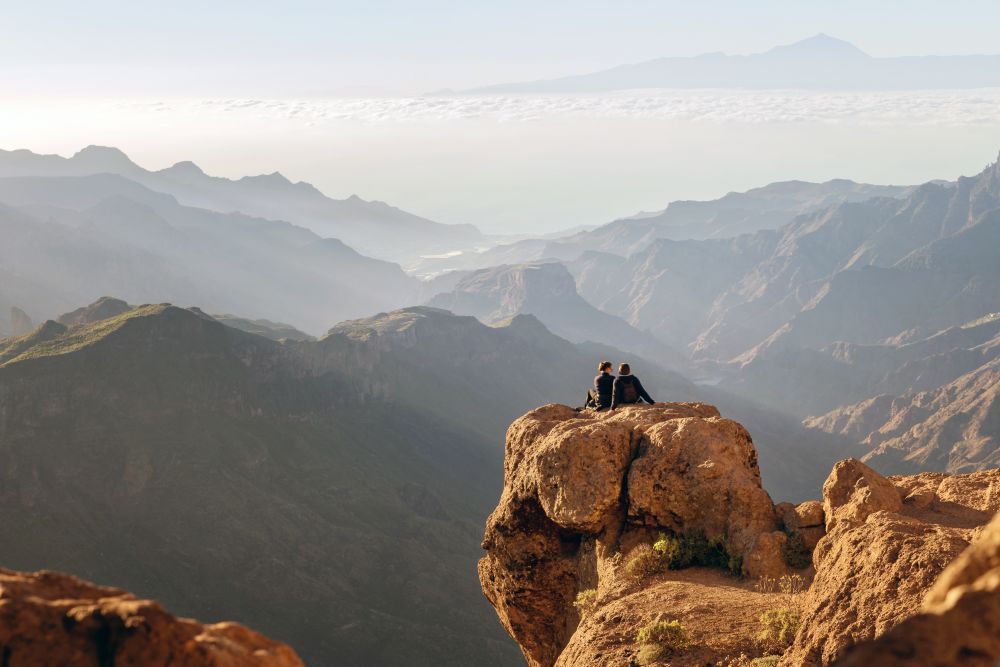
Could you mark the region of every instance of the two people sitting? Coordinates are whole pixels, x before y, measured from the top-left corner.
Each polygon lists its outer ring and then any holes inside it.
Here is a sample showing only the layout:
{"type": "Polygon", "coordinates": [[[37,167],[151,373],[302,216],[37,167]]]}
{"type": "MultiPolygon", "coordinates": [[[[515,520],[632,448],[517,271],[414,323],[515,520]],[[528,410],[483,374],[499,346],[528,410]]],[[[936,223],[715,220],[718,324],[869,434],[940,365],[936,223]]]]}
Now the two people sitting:
{"type": "Polygon", "coordinates": [[[612,365],[610,361],[601,361],[598,366],[599,373],[594,380],[594,387],[588,391],[585,407],[598,410],[607,409],[614,410],[620,405],[637,403],[644,401],[652,406],[655,402],[644,388],[638,378],[631,374],[629,363],[620,364],[618,377],[612,376],[612,365]]]}

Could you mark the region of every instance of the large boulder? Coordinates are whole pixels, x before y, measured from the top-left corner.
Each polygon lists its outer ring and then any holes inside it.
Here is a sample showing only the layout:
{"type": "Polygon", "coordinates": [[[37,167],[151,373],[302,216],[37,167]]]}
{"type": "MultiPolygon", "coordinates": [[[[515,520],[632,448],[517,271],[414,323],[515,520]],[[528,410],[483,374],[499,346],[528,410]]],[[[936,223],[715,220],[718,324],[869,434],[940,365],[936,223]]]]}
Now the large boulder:
{"type": "Polygon", "coordinates": [[[870,514],[879,511],[897,512],[902,508],[902,500],[899,490],[887,479],[857,459],[850,458],[836,463],[830,475],[823,485],[824,509],[827,532],[832,531],[840,521],[856,525],[863,523],[870,514]]]}
{"type": "Polygon", "coordinates": [[[848,650],[844,658],[836,663],[839,667],[864,667],[871,665],[890,667],[929,667],[941,665],[967,665],[971,667],[989,667],[1000,664],[1000,514],[997,514],[972,545],[947,567],[927,595],[921,612],[907,619],[887,633],[875,640],[858,644],[848,650]]]}
{"type": "MultiPolygon", "coordinates": [[[[884,635],[920,609],[923,600],[946,567],[962,553],[1000,503],[1000,471],[995,470],[964,475],[925,474],[887,479],[855,460],[838,462],[824,486],[824,507],[829,531],[819,542],[812,556],[816,576],[805,598],[800,629],[791,648],[783,655],[782,666],[828,665],[843,657],[850,646],[884,635]]],[[[883,664],[878,661],[854,664],[883,664]]]]}
{"type": "Polygon", "coordinates": [[[647,541],[661,531],[676,534],[698,534],[721,541],[730,555],[740,558],[752,576],[784,572],[781,549],[785,535],[779,532],[773,502],[762,488],[756,453],[749,435],[741,425],[721,417],[715,407],[694,403],[630,406],[611,413],[580,412],[553,404],[530,412],[513,423],[507,432],[504,489],[500,502],[487,521],[483,545],[487,553],[478,566],[482,587],[506,629],[521,647],[530,666],[553,666],[576,628],[579,619],[572,604],[578,592],[586,588],[601,588],[612,558],[640,541],[647,541]]]}
{"type": "Polygon", "coordinates": [[[303,667],[303,663],[291,648],[235,623],[206,625],[171,615],[155,602],[139,599],[123,590],[96,586],[70,576],[51,572],[24,573],[0,569],[0,645],[3,665],[13,667],[39,665],[63,665],[103,667],[107,665],[141,665],[151,667],[174,665],[182,667],[303,667]]]}
{"type": "Polygon", "coordinates": [[[762,487],[756,452],[749,434],[741,425],[733,421],[719,418],[688,417],[670,419],[647,428],[643,444],[628,473],[628,521],[636,525],[667,528],[676,533],[698,531],[710,538],[725,539],[731,553],[748,556],[759,534],[775,531],[774,505],[762,487]]]}

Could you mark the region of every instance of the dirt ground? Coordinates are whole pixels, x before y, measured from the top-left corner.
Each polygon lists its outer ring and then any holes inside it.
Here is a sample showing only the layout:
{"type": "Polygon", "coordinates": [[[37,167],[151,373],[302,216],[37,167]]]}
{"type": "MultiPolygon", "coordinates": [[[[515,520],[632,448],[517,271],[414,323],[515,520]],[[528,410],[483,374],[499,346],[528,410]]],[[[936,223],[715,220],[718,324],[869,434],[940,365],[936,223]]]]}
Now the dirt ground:
{"type": "Polygon", "coordinates": [[[596,611],[582,622],[556,665],[565,666],[592,665],[596,667],[615,667],[637,665],[636,656],[640,647],[635,640],[640,628],[654,620],[679,621],[686,628],[690,644],[687,649],[658,664],[674,667],[724,665],[742,653],[754,658],[763,654],[753,641],[760,628],[759,618],[765,611],[797,604],[800,595],[757,592],[754,583],[713,568],[693,567],[652,577],[640,582],[624,582],[604,594],[596,611]]]}

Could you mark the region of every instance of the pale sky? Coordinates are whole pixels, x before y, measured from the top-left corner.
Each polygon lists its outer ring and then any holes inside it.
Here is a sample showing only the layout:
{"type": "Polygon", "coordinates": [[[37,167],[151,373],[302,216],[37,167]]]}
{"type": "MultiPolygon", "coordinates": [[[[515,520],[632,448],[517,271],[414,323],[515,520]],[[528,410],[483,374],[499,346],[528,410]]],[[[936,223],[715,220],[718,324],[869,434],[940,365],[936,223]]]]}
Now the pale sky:
{"type": "Polygon", "coordinates": [[[6,93],[31,91],[36,93],[248,95],[257,96],[322,94],[357,88],[412,94],[449,87],[469,87],[519,79],[551,77],[659,57],[719,51],[730,53],[758,52],[822,32],[847,40],[875,56],[988,53],[997,52],[996,28],[1000,23],[1000,4],[992,0],[767,0],[763,1],[565,0],[453,0],[355,0],[350,2],[309,0],[174,0],[166,3],[137,0],[34,0],[30,2],[5,2],[0,10],[0,60],[6,93]]]}
{"type": "Polygon", "coordinates": [[[420,97],[423,92],[574,74],[663,56],[759,52],[822,32],[849,41],[874,56],[996,53],[1000,6],[995,0],[691,2],[628,0],[410,2],[383,0],[361,2],[181,0],[171,2],[35,0],[0,5],[0,148],[70,155],[88,144],[116,145],[149,169],[192,159],[211,174],[230,177],[279,171],[293,180],[309,181],[331,196],[378,199],[444,223],[473,223],[492,233],[537,233],[604,222],[642,210],[660,210],[672,200],[710,198],[779,180],[844,178],[877,183],[915,183],[977,172],[1000,151],[1000,90],[819,93],[788,91],[685,91],[489,99],[420,97]]]}

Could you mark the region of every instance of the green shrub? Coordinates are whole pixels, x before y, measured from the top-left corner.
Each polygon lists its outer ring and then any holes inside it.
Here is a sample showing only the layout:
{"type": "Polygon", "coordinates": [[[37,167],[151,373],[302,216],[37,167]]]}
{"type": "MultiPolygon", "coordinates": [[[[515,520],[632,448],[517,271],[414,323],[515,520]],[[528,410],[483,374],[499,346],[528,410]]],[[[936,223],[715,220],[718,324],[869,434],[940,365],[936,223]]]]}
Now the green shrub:
{"type": "Polygon", "coordinates": [[[654,644],[641,646],[636,655],[636,661],[638,665],[643,666],[654,665],[663,661],[669,658],[671,653],[662,646],[654,644]]]}
{"type": "Polygon", "coordinates": [[[574,606],[579,612],[581,619],[587,618],[595,611],[597,604],[597,589],[586,589],[578,593],[574,602],[574,606]]]}
{"type": "Polygon", "coordinates": [[[745,574],[743,566],[743,558],[739,555],[730,555],[727,560],[727,568],[733,575],[740,576],[744,576],[745,574]]]}
{"type": "Polygon", "coordinates": [[[631,551],[625,566],[625,570],[628,576],[637,579],[643,579],[647,577],[661,572],[667,569],[667,564],[658,552],[648,544],[644,544],[637,547],[631,551]]]}
{"type": "Polygon", "coordinates": [[[791,535],[786,541],[782,547],[782,555],[786,564],[795,569],[803,569],[809,566],[812,562],[811,553],[805,545],[802,535],[796,532],[791,535]]]}
{"type": "Polygon", "coordinates": [[[781,653],[791,645],[799,626],[800,616],[798,610],[789,608],[778,608],[764,612],[759,618],[761,629],[757,637],[758,642],[762,649],[770,653],[781,653]]]}
{"type": "Polygon", "coordinates": [[[720,567],[738,575],[742,575],[742,557],[730,555],[722,539],[707,539],[703,533],[697,532],[677,536],[660,533],[651,548],[647,545],[641,545],[632,551],[626,564],[626,571],[628,575],[639,579],[668,570],[675,570],[695,566],[720,567]]]}
{"type": "Polygon", "coordinates": [[[777,667],[781,657],[781,655],[768,655],[751,660],[749,664],[752,667],[777,667]]]}
{"type": "Polygon", "coordinates": [[[637,655],[638,662],[642,665],[648,665],[662,660],[677,652],[685,650],[689,645],[686,628],[677,620],[670,621],[658,620],[650,623],[640,629],[636,637],[636,641],[641,647],[637,655]]]}

